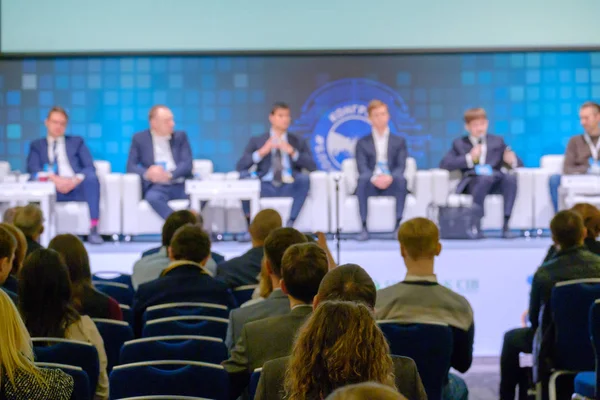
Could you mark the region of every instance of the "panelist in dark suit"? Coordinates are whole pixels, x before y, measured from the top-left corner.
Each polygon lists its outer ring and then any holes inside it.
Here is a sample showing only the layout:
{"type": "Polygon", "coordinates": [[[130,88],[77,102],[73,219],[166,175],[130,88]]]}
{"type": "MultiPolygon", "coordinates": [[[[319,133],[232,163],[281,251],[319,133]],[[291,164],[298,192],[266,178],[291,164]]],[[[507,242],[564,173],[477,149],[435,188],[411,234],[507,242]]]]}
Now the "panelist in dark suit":
{"type": "Polygon", "coordinates": [[[358,240],[368,240],[367,224],[368,198],[372,196],[391,196],[396,198],[396,230],[402,218],[407,190],[407,183],[404,176],[407,154],[406,141],[401,137],[390,134],[389,123],[389,113],[387,105],[379,100],[372,100],[368,106],[368,113],[372,126],[372,133],[360,139],[356,145],[355,155],[359,176],[356,191],[356,195],[358,199],[360,216],[363,228],[358,240]]]}
{"type": "MultiPolygon", "coordinates": [[[[261,197],[293,197],[293,202],[287,226],[291,227],[298,216],[307,197],[310,187],[309,176],[301,171],[305,169],[312,172],[317,169],[309,148],[303,139],[287,132],[291,122],[290,107],[284,103],[276,103],[272,108],[269,118],[271,125],[270,132],[251,138],[236,166],[242,177],[250,177],[249,168],[256,166],[256,176],[261,179],[261,197]]],[[[243,202],[244,211],[249,222],[250,217],[249,202],[243,202]]]]}
{"type": "Polygon", "coordinates": [[[192,177],[193,160],[191,148],[186,133],[182,131],[174,131],[175,125],[173,115],[170,109],[162,105],[157,105],[152,107],[149,113],[149,119],[150,129],[137,133],[133,137],[127,164],[127,172],[138,174],[142,180],[143,197],[164,220],[174,211],[168,206],[168,201],[178,199],[186,199],[184,179],[192,177]]]}
{"type": "Polygon", "coordinates": [[[522,167],[523,163],[506,144],[501,136],[493,135],[487,133],[489,123],[485,110],[481,108],[474,108],[466,111],[464,115],[465,128],[469,135],[456,139],[448,153],[444,157],[440,163],[440,168],[451,171],[458,170],[462,172],[462,178],[456,189],[456,193],[461,194],[465,193],[473,196],[473,210],[479,218],[484,216],[484,199],[489,194],[502,194],[504,201],[504,214],[503,237],[510,237],[509,222],[517,193],[517,179],[515,175],[507,172],[518,167],[522,167]]]}
{"type": "Polygon", "coordinates": [[[88,237],[88,242],[100,245],[103,241],[97,230],[99,215],[100,187],[93,161],[92,155],[81,137],[65,135],[68,118],[66,111],[62,107],[55,106],[49,111],[45,123],[48,137],[32,141],[27,159],[27,171],[34,180],[41,173],[48,173],[48,179],[55,184],[57,193],[56,199],[58,202],[81,201],[88,203],[91,222],[90,233],[88,237]]]}

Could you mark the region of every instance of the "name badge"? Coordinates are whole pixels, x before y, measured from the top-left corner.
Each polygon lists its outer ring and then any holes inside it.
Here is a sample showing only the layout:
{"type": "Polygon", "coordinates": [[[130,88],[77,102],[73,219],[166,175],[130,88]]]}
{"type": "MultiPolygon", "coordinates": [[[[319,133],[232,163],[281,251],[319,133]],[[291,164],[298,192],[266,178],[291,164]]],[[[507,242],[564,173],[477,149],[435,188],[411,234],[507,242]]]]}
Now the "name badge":
{"type": "Polygon", "coordinates": [[[388,165],[386,162],[379,162],[378,161],[377,166],[382,174],[387,175],[391,175],[390,172],[388,165]]]}
{"type": "Polygon", "coordinates": [[[493,174],[493,170],[491,166],[492,165],[487,164],[483,165],[476,165],[475,167],[475,171],[476,175],[481,176],[490,176],[493,174]]]}
{"type": "Polygon", "coordinates": [[[589,159],[589,166],[588,173],[598,175],[600,174],[600,161],[595,160],[593,159],[595,158],[591,157],[589,159]]]}
{"type": "Polygon", "coordinates": [[[43,169],[44,172],[48,173],[52,173],[56,174],[57,172],[57,165],[55,164],[44,164],[43,169]]]}
{"type": "Polygon", "coordinates": [[[166,162],[165,162],[156,162],[155,165],[161,166],[166,172],[167,164],[166,162]]]}

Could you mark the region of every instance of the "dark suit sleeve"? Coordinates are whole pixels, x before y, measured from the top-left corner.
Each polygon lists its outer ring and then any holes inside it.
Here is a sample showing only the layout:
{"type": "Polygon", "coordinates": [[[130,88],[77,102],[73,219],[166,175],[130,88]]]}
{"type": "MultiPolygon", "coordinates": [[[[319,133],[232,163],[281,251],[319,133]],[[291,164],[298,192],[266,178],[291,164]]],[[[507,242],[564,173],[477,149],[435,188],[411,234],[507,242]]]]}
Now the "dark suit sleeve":
{"type": "Polygon", "coordinates": [[[440,168],[448,170],[448,171],[468,169],[466,158],[466,154],[459,150],[459,140],[454,140],[452,147],[440,162],[440,168]]]}
{"type": "Polygon", "coordinates": [[[88,148],[83,139],[80,139],[78,146],[77,152],[76,153],[79,159],[81,164],[83,167],[81,171],[86,177],[95,175],[96,171],[93,158],[88,148]]]}
{"type": "Polygon", "coordinates": [[[27,159],[27,173],[31,175],[33,179],[37,173],[43,170],[42,159],[40,153],[39,146],[35,146],[40,141],[35,141],[30,144],[30,148],[29,153],[27,159]]]}
{"type": "Polygon", "coordinates": [[[269,385],[267,382],[267,378],[268,370],[266,370],[266,366],[265,368],[264,366],[260,376],[255,395],[254,400],[268,400],[267,389],[268,391],[269,385]]]}
{"type": "Polygon", "coordinates": [[[139,287],[134,296],[133,303],[132,301],[133,327],[135,337],[141,337],[142,333],[142,317],[146,307],[144,298],[143,294],[144,290],[143,285],[139,287]]]}
{"type": "Polygon", "coordinates": [[[143,176],[146,171],[144,167],[140,165],[140,148],[139,141],[136,136],[134,136],[131,144],[127,162],[127,167],[126,169],[127,173],[134,173],[139,175],[143,180],[143,176]]]}
{"type": "Polygon", "coordinates": [[[189,143],[187,135],[185,132],[181,132],[181,136],[182,135],[180,148],[178,149],[179,153],[179,160],[176,166],[176,168],[172,173],[172,179],[175,179],[188,177],[192,174],[193,164],[193,159],[191,147],[189,143]]]}
{"type": "Polygon", "coordinates": [[[400,145],[398,151],[396,155],[396,167],[391,171],[392,177],[402,178],[404,177],[407,155],[407,147],[406,142],[404,138],[400,138],[400,145]]]}
{"type": "Polygon", "coordinates": [[[230,354],[230,358],[222,363],[224,369],[228,372],[230,381],[230,399],[236,399],[248,385],[250,376],[249,368],[250,364],[248,357],[247,346],[248,340],[246,327],[244,327],[240,336],[230,354]]]}
{"type": "Polygon", "coordinates": [[[355,154],[356,163],[359,175],[359,177],[368,177],[372,176],[373,172],[368,166],[367,153],[362,140],[358,140],[356,147],[355,154]]]}
{"type": "Polygon", "coordinates": [[[451,361],[451,366],[459,372],[464,373],[469,369],[472,363],[473,357],[474,329],[474,322],[470,327],[468,331],[453,327],[453,349],[451,361]]]}
{"type": "Polygon", "coordinates": [[[317,169],[310,149],[305,139],[298,138],[298,148],[295,150],[298,151],[299,157],[297,161],[295,161],[295,166],[301,169],[305,169],[312,172],[317,169]]]}
{"type": "Polygon", "coordinates": [[[532,328],[534,330],[538,327],[539,321],[538,322],[539,317],[540,309],[542,305],[542,299],[541,301],[542,291],[543,279],[538,269],[534,275],[531,286],[530,300],[529,309],[529,317],[532,328]]]}
{"type": "Polygon", "coordinates": [[[252,154],[258,149],[256,138],[250,138],[250,139],[244,151],[242,156],[236,165],[236,169],[238,172],[242,172],[246,171],[251,168],[254,163],[252,158],[252,154]]]}

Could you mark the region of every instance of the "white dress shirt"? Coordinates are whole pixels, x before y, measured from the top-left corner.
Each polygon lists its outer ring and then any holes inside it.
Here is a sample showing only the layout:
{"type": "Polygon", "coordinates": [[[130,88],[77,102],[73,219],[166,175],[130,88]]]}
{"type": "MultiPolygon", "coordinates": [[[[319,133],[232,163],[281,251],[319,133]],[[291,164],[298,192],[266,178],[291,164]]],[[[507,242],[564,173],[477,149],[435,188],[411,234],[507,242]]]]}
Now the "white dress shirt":
{"type": "Polygon", "coordinates": [[[56,138],[49,136],[47,137],[48,153],[49,164],[56,164],[58,168],[57,174],[62,177],[71,178],[76,177],[82,180],[84,179],[84,174],[75,174],[73,169],[68,159],[66,148],[66,144],[65,137],[61,136],[56,138]],[[56,155],[54,152],[54,144],[56,141],[56,155]]]}
{"type": "Polygon", "coordinates": [[[164,163],[166,172],[173,172],[176,168],[176,164],[174,160],[170,144],[171,135],[167,136],[160,136],[155,134],[151,132],[153,144],[154,159],[154,163],[157,164],[164,163]]]}
{"type": "Polygon", "coordinates": [[[381,163],[388,165],[388,144],[389,142],[390,130],[388,126],[382,133],[377,132],[374,128],[372,134],[373,138],[376,152],[376,164],[373,173],[374,177],[383,173],[379,165],[381,163]]]}
{"type": "MultiPolygon", "coordinates": [[[[474,148],[479,144],[479,140],[482,140],[481,147],[481,153],[478,164],[481,165],[485,165],[486,158],[487,154],[487,143],[485,135],[483,137],[479,138],[469,135],[469,139],[474,148]]],[[[474,168],[474,163],[470,153],[467,153],[465,157],[466,157],[467,166],[470,168],[474,168]]]]}

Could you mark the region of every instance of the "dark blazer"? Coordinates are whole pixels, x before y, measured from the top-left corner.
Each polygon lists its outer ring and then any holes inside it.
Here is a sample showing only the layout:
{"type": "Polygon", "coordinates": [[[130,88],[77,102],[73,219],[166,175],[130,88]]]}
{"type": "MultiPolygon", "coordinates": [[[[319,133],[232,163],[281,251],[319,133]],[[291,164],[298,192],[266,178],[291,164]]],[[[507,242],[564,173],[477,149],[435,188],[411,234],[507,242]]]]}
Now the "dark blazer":
{"type": "MultiPolygon", "coordinates": [[[[373,134],[369,134],[359,139],[356,145],[355,155],[359,176],[364,177],[371,177],[376,165],[377,158],[373,134]]],[[[404,177],[405,166],[408,153],[405,139],[390,133],[388,143],[388,167],[393,177],[400,178],[404,177]]]]}
{"type": "Polygon", "coordinates": [[[16,293],[9,290],[2,286],[0,286],[0,290],[3,290],[9,297],[13,302],[16,305],[18,305],[18,297],[16,293]]]}
{"type": "Polygon", "coordinates": [[[235,299],[225,284],[215,279],[193,264],[184,264],[174,268],[155,280],[140,285],[134,297],[133,303],[134,329],[137,335],[141,335],[142,325],[142,315],[148,306],[173,302],[207,302],[225,305],[233,309],[236,305],[235,299]]]}
{"type": "MultiPolygon", "coordinates": [[[[68,159],[72,169],[76,174],[80,173],[86,176],[95,175],[95,169],[92,156],[89,150],[85,144],[82,137],[65,135],[65,145],[68,159]]],[[[36,173],[44,170],[44,164],[49,164],[48,151],[48,144],[46,138],[41,138],[31,142],[29,153],[27,159],[27,172],[34,178],[36,173]]]]}
{"type": "MultiPolygon", "coordinates": [[[[452,147],[440,162],[440,168],[451,171],[460,170],[462,174],[462,179],[456,189],[457,193],[464,193],[473,177],[476,176],[475,168],[469,168],[466,159],[466,155],[472,150],[473,146],[468,136],[464,136],[453,141],[452,147]]],[[[503,156],[507,146],[504,141],[503,137],[487,133],[486,138],[487,151],[486,158],[486,164],[490,165],[495,173],[501,173],[502,167],[511,168],[503,162],[503,156]]],[[[517,156],[518,167],[522,167],[524,162],[517,156]]]]}
{"type": "Polygon", "coordinates": [[[218,279],[226,283],[229,287],[233,288],[244,285],[257,284],[258,280],[257,278],[261,270],[261,264],[263,256],[263,246],[252,248],[245,253],[239,256],[219,264],[217,268],[217,279],[218,279]]]}
{"type": "Polygon", "coordinates": [[[28,255],[34,251],[38,249],[44,248],[43,246],[36,241],[27,236],[26,235],[27,247],[26,255],[28,255]]]}
{"type": "MultiPolygon", "coordinates": [[[[218,253],[214,252],[211,251],[211,258],[216,262],[214,263],[219,264],[225,261],[225,257],[222,255],[218,253]]],[[[142,253],[141,258],[154,254],[158,253],[162,247],[163,246],[158,246],[145,251],[142,253]]]]}
{"type": "MultiPolygon", "coordinates": [[[[600,242],[592,238],[586,238],[584,241],[584,246],[591,252],[597,255],[600,255],[600,242]]],[[[555,245],[551,245],[548,250],[543,262],[544,263],[555,257],[558,251],[555,245]]]]}
{"type": "MultiPolygon", "coordinates": [[[[286,369],[290,357],[288,356],[266,362],[263,367],[254,400],[284,400],[283,394],[286,369]]],[[[408,399],[413,400],[427,400],[427,396],[415,363],[411,358],[392,355],[394,367],[395,382],[397,390],[408,399]]]]}
{"type": "MultiPolygon", "coordinates": [[[[312,153],[305,140],[293,134],[287,133],[287,138],[288,142],[294,149],[298,151],[299,156],[298,160],[294,162],[290,156],[290,162],[293,175],[300,173],[304,169],[311,171],[316,170],[316,165],[313,159],[312,153]]],[[[242,174],[246,173],[254,164],[252,158],[252,154],[263,146],[270,137],[270,133],[266,133],[260,136],[251,137],[249,142],[245,149],[241,158],[236,165],[236,170],[242,174]]],[[[271,167],[271,155],[269,152],[257,165],[257,175],[261,178],[268,173],[271,167]]]]}
{"type": "MultiPolygon", "coordinates": [[[[144,192],[149,187],[151,183],[143,179],[143,175],[149,167],[155,164],[152,136],[149,130],[145,130],[137,133],[133,136],[127,163],[127,173],[137,173],[142,179],[144,192]]],[[[176,168],[172,173],[172,179],[192,177],[193,161],[192,151],[186,133],[182,131],[174,131],[170,141],[171,149],[176,168]]]]}
{"type": "Polygon", "coordinates": [[[117,301],[92,287],[84,287],[81,307],[77,310],[83,315],[87,315],[91,318],[99,318],[106,319],[123,320],[122,312],[117,301]]]}
{"type": "Polygon", "coordinates": [[[18,293],[18,282],[17,278],[13,275],[11,274],[10,273],[2,286],[6,289],[12,292],[17,293],[18,293]]]}

